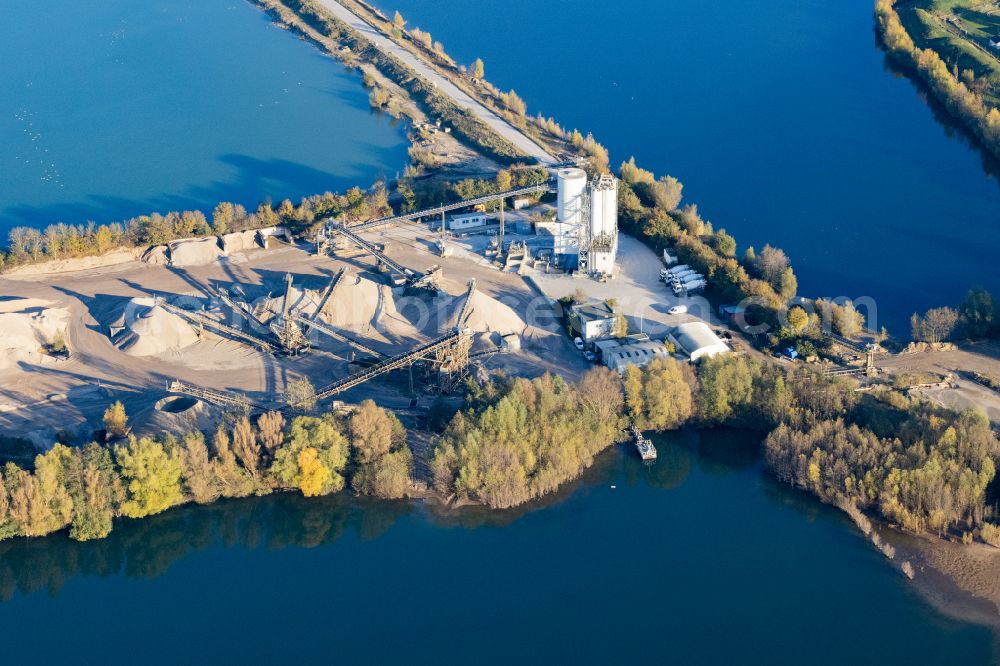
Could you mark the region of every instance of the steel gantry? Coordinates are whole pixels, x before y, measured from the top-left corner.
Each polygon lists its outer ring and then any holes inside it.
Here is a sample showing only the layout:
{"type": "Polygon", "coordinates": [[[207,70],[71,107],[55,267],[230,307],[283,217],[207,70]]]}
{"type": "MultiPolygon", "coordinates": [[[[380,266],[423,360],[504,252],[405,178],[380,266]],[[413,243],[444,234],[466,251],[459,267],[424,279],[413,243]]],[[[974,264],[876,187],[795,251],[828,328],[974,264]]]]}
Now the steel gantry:
{"type": "MultiPolygon", "coordinates": [[[[527,195],[551,190],[551,183],[547,181],[543,184],[521,187],[506,191],[433,207],[414,212],[387,217],[360,224],[351,226],[352,231],[357,233],[371,230],[376,228],[415,220],[424,217],[435,216],[457,209],[484,204],[503,199],[527,195]]],[[[331,219],[326,220],[328,226],[338,224],[331,219]]]]}

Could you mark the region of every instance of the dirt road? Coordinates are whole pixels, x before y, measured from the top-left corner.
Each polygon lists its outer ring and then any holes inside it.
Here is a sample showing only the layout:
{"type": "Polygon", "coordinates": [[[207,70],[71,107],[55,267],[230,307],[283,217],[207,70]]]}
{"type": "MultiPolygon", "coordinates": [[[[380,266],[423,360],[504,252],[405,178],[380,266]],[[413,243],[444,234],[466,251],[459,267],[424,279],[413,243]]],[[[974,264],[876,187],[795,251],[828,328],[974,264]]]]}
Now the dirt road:
{"type": "Polygon", "coordinates": [[[505,139],[527,155],[536,158],[542,165],[552,165],[557,163],[556,159],[526,135],[456,86],[421,59],[406,49],[390,40],[353,12],[335,0],[317,0],[319,4],[373,43],[381,50],[403,62],[422,77],[436,86],[437,90],[444,94],[457,104],[467,109],[479,118],[505,139]]]}

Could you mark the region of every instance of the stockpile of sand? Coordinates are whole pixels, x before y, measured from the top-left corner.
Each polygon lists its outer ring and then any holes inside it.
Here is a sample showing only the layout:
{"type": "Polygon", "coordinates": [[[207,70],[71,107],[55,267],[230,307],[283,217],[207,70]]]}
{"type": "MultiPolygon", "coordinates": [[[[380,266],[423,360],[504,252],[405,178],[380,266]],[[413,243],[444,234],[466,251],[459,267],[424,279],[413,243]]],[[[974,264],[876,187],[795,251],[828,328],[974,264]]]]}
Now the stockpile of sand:
{"type": "Polygon", "coordinates": [[[114,343],[124,352],[133,356],[152,356],[187,347],[198,341],[198,333],[187,321],[155,304],[151,299],[134,299],[127,310],[135,313],[134,319],[126,322],[124,330],[116,336],[114,343]]]}
{"type": "MultiPolygon", "coordinates": [[[[480,290],[476,290],[472,296],[469,314],[464,324],[476,333],[497,333],[501,335],[515,334],[522,335],[527,327],[526,321],[511,308],[480,290]]],[[[449,301],[443,305],[450,314],[447,320],[446,327],[452,328],[458,325],[458,318],[465,306],[467,289],[456,296],[451,296],[449,301]]]]}
{"type": "Polygon", "coordinates": [[[236,232],[223,235],[220,238],[225,252],[229,253],[254,249],[261,247],[257,241],[257,232],[252,230],[250,231],[236,232]]]}
{"type": "MultiPolygon", "coordinates": [[[[303,316],[311,316],[314,311],[321,293],[311,290],[304,290],[294,286],[289,290],[289,310],[293,313],[303,316]]],[[[255,315],[264,322],[269,321],[272,317],[281,313],[284,299],[284,290],[283,285],[281,290],[277,294],[267,298],[256,306],[255,315]]]]}
{"type": "Polygon", "coordinates": [[[136,435],[140,436],[147,435],[154,436],[165,433],[173,434],[200,431],[214,431],[222,418],[218,409],[192,397],[182,396],[169,396],[160,400],[153,405],[131,416],[130,422],[136,435]]]}
{"type": "Polygon", "coordinates": [[[165,265],[169,263],[168,250],[167,246],[163,245],[149,247],[141,257],[141,261],[153,265],[165,265]]]}
{"type": "MultiPolygon", "coordinates": [[[[335,326],[357,331],[364,331],[370,328],[375,322],[380,303],[383,299],[382,285],[357,275],[345,275],[341,283],[321,314],[322,319],[335,326]]],[[[392,299],[391,290],[388,290],[389,299],[392,299]]]]}
{"type": "Polygon", "coordinates": [[[483,292],[477,291],[472,298],[472,309],[465,324],[475,332],[484,332],[497,333],[501,335],[515,334],[520,335],[525,331],[527,325],[523,318],[511,308],[483,292]]]}
{"type": "Polygon", "coordinates": [[[220,247],[216,236],[202,239],[192,239],[176,241],[170,244],[170,262],[172,266],[182,267],[207,265],[226,255],[220,247]]]}
{"type": "Polygon", "coordinates": [[[0,301],[0,370],[16,367],[19,362],[39,363],[52,358],[43,351],[44,347],[64,339],[69,317],[68,311],[58,308],[51,308],[49,302],[37,299],[17,299],[8,301],[0,301]]]}

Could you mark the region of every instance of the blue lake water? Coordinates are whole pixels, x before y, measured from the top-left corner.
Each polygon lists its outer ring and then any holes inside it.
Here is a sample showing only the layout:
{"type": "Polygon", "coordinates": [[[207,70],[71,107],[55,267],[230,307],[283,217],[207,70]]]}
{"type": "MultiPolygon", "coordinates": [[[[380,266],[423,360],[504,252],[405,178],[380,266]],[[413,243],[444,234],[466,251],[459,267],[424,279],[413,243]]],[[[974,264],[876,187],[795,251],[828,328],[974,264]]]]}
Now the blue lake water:
{"type": "MultiPolygon", "coordinates": [[[[761,468],[754,435],[717,432],[659,438],[660,461],[646,468],[626,449],[606,453],[582,481],[542,504],[511,513],[465,510],[442,517],[414,504],[277,496],[182,508],[144,521],[121,521],[107,540],[79,545],[65,537],[0,542],[0,611],[5,663],[514,663],[986,663],[1000,657],[992,631],[946,618],[927,605],[840,513],[772,481],[761,468]]],[[[401,0],[397,5],[464,59],[484,56],[489,76],[565,123],[594,131],[619,160],[632,153],[649,167],[683,178],[690,199],[744,242],[776,242],[790,251],[807,293],[875,295],[922,307],[957,299],[970,281],[997,280],[986,264],[999,190],[972,149],[936,120],[910,83],[887,70],[871,36],[868,2],[636,2],[642,16],[594,2],[445,2],[401,0]],[[955,275],[928,283],[927,270],[946,263],[955,275]]],[[[396,170],[406,157],[400,129],[369,113],[359,81],[240,1],[43,3],[12,0],[0,43],[7,92],[0,101],[0,169],[0,216],[5,224],[124,217],[149,210],[207,206],[222,198],[250,203],[336,188],[396,170]]]]}
{"type": "Polygon", "coordinates": [[[10,0],[4,3],[5,24],[0,30],[0,68],[4,90],[0,103],[0,238],[14,225],[116,220],[154,211],[210,209],[222,199],[249,206],[370,183],[381,174],[393,178],[406,162],[406,143],[402,128],[370,111],[360,77],[273,24],[262,12],[243,0],[103,0],[96,2],[10,0]]]}
{"type": "Polygon", "coordinates": [[[492,514],[472,510],[441,517],[409,504],[354,501],[342,496],[309,500],[289,495],[178,509],[148,520],[119,524],[107,540],[79,545],[64,538],[0,543],[0,626],[4,626],[6,663],[561,663],[974,664],[997,659],[991,631],[943,618],[926,605],[838,511],[778,485],[764,474],[755,453],[755,438],[732,432],[657,438],[661,460],[647,468],[627,449],[607,453],[580,483],[540,508],[492,514]]]}
{"type": "Polygon", "coordinates": [[[801,294],[812,296],[873,297],[878,305],[878,323],[906,338],[912,311],[959,302],[967,289],[980,283],[1000,294],[1000,272],[996,268],[1000,238],[1000,190],[997,164],[988,161],[946,120],[941,122],[913,83],[889,67],[873,33],[873,0],[746,0],[629,2],[508,0],[502,3],[456,0],[380,0],[376,3],[390,14],[397,8],[411,24],[429,30],[460,63],[484,59],[487,78],[502,88],[515,88],[533,112],[551,115],[567,127],[590,131],[610,149],[614,165],[632,155],[648,169],[677,176],[685,185],[686,201],[698,203],[703,215],[735,236],[742,247],[770,243],[786,249],[798,274],[801,294]]]}

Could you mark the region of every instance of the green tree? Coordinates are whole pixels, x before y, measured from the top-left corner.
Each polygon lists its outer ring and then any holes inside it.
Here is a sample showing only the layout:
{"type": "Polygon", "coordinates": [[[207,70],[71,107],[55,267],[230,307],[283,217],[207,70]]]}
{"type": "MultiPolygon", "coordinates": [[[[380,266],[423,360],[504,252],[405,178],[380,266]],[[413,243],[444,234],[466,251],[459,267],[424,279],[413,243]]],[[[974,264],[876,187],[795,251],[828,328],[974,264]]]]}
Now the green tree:
{"type": "Polygon", "coordinates": [[[396,417],[378,406],[371,400],[365,400],[351,417],[349,424],[352,445],[356,459],[362,464],[373,462],[393,449],[398,448],[400,443],[405,441],[405,430],[396,417]]]}
{"type": "Polygon", "coordinates": [[[782,273],[778,287],[778,291],[782,299],[788,301],[794,298],[797,292],[798,286],[797,279],[791,267],[787,267],[782,273]]]}
{"type": "Polygon", "coordinates": [[[701,386],[700,417],[708,423],[724,423],[738,415],[737,411],[750,404],[752,399],[753,373],[746,356],[727,354],[704,359],[700,363],[698,374],[701,386]]]}
{"type": "Polygon", "coordinates": [[[271,474],[286,488],[302,488],[304,471],[300,464],[300,453],[309,447],[316,451],[316,460],[328,471],[328,475],[317,471],[312,465],[312,456],[308,453],[306,457],[311,467],[304,472],[312,475],[307,483],[310,491],[319,494],[326,494],[343,490],[345,483],[342,473],[346,465],[348,457],[348,442],[342,434],[332,416],[327,415],[321,418],[300,416],[293,419],[284,445],[277,451],[271,467],[271,474]],[[323,484],[319,489],[315,486],[317,479],[323,479],[323,484]]]}
{"type": "Polygon", "coordinates": [[[234,230],[234,224],[236,220],[236,212],[233,204],[228,202],[221,202],[214,208],[212,218],[212,228],[215,234],[224,234],[234,230]]]}
{"type": "Polygon", "coordinates": [[[148,437],[137,439],[131,436],[128,443],[115,448],[115,456],[125,483],[127,496],[121,507],[123,515],[138,518],[158,513],[184,501],[181,483],[181,464],[179,452],[175,450],[166,450],[162,444],[148,437]]]}
{"type": "Polygon", "coordinates": [[[911,326],[913,339],[933,343],[942,342],[950,337],[955,328],[959,318],[959,313],[951,308],[943,307],[928,310],[923,318],[915,313],[911,318],[911,326]]]}
{"type": "Polygon", "coordinates": [[[296,461],[299,469],[298,478],[298,487],[304,496],[311,497],[326,494],[331,482],[332,475],[330,470],[320,461],[318,451],[312,447],[305,447],[297,454],[296,461]]]}
{"type": "Polygon", "coordinates": [[[645,394],[641,369],[633,365],[627,365],[623,373],[623,379],[625,399],[625,403],[629,417],[636,422],[641,424],[646,411],[645,394]]]}
{"type": "Polygon", "coordinates": [[[120,401],[116,401],[104,412],[103,419],[106,431],[112,437],[123,437],[127,435],[129,431],[127,423],[128,419],[123,405],[120,401]]]}
{"type": "Polygon", "coordinates": [[[233,452],[239,461],[247,471],[259,491],[262,485],[261,480],[261,448],[248,418],[244,415],[235,422],[231,436],[232,448],[233,452]]]}
{"type": "Polygon", "coordinates": [[[66,487],[73,501],[73,516],[69,537],[81,541],[104,538],[112,531],[113,520],[122,492],[120,481],[109,450],[95,443],[90,443],[85,447],[64,458],[67,478],[66,487]]]}
{"type": "Polygon", "coordinates": [[[806,311],[801,306],[792,306],[787,313],[787,320],[790,327],[795,333],[800,333],[805,330],[809,323],[809,317],[806,311]]]}
{"type": "Polygon", "coordinates": [[[969,339],[979,339],[987,337],[994,333],[998,324],[998,318],[997,313],[998,307],[995,299],[987,290],[981,287],[977,287],[968,291],[959,309],[960,316],[965,334],[969,339]]]}
{"type": "Polygon", "coordinates": [[[184,486],[185,494],[201,505],[213,502],[221,496],[222,492],[221,482],[212,464],[203,433],[198,432],[189,434],[184,438],[181,451],[182,475],[184,486]]]}
{"type": "Polygon", "coordinates": [[[679,428],[691,418],[694,410],[694,403],[692,389],[693,377],[685,377],[684,369],[674,358],[656,358],[643,369],[642,375],[646,409],[645,412],[644,427],[661,431],[679,428]]]}
{"type": "Polygon", "coordinates": [[[220,425],[213,438],[213,447],[215,454],[211,461],[211,467],[223,497],[244,497],[254,492],[255,486],[253,480],[247,470],[238,463],[236,456],[233,452],[230,436],[224,427],[220,425]]]}
{"type": "Polygon", "coordinates": [[[4,479],[4,475],[2,470],[0,470],[0,541],[15,536],[19,533],[19,527],[11,512],[10,497],[7,487],[7,483],[4,479]]]}
{"type": "Polygon", "coordinates": [[[735,239],[723,229],[719,229],[715,234],[713,238],[713,246],[720,255],[732,257],[735,256],[737,247],[735,239]]]}

